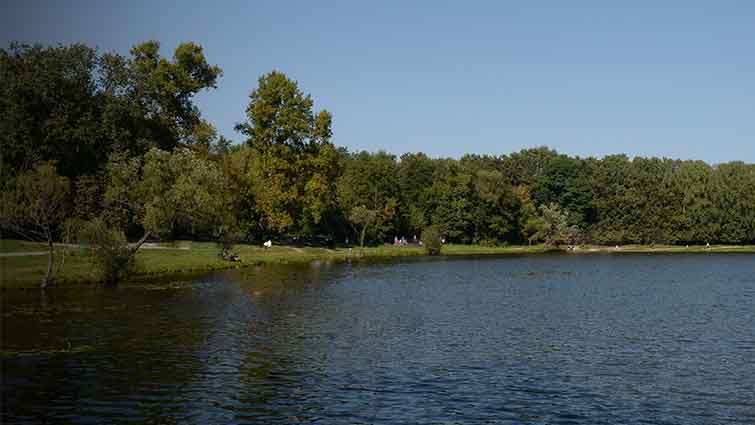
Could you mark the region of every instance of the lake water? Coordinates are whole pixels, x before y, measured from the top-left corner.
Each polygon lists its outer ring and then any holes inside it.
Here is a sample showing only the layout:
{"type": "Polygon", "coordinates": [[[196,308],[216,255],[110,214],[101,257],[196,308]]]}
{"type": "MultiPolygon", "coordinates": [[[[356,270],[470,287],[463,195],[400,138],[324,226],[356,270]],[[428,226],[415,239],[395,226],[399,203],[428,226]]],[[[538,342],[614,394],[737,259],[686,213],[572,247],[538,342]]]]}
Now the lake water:
{"type": "Polygon", "coordinates": [[[677,424],[755,423],[755,255],[548,255],[498,258],[417,260],[367,265],[314,264],[302,267],[259,268],[217,274],[161,285],[135,284],[114,288],[78,288],[47,291],[5,291],[2,295],[1,423],[194,423],[450,424],[525,423],[549,424],[620,423],[677,424]]]}

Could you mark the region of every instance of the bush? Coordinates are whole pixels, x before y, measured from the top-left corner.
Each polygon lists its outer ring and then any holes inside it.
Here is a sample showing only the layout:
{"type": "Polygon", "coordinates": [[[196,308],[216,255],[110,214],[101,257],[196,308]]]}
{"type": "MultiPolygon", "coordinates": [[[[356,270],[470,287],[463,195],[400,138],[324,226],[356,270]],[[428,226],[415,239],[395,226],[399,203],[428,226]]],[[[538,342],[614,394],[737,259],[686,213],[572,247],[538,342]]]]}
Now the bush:
{"type": "Polygon", "coordinates": [[[86,223],[79,232],[79,240],[85,247],[94,266],[99,279],[107,283],[116,283],[130,274],[135,266],[133,253],[130,251],[126,237],[122,231],[111,228],[101,219],[97,218],[86,223]]]}
{"type": "Polygon", "coordinates": [[[216,242],[219,256],[224,259],[231,260],[238,260],[238,255],[233,252],[235,246],[242,237],[241,234],[226,226],[222,226],[217,232],[217,238],[216,242]]]}
{"type": "Polygon", "coordinates": [[[442,235],[441,231],[439,227],[434,225],[427,227],[422,231],[421,238],[422,243],[425,249],[426,255],[440,255],[442,248],[442,235]]]}

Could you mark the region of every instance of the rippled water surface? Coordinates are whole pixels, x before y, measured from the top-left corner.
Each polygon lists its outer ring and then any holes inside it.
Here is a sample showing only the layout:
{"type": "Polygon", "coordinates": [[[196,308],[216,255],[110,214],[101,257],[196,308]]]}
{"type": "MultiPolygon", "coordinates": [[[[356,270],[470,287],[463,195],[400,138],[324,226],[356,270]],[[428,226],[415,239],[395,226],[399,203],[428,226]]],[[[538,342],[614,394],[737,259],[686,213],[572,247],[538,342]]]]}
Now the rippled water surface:
{"type": "Polygon", "coordinates": [[[452,423],[635,423],[670,424],[755,423],[755,255],[696,255],[643,255],[537,256],[512,258],[416,261],[371,265],[326,265],[254,269],[210,275],[182,282],[102,288],[58,289],[41,296],[39,291],[2,292],[1,423],[321,423],[325,424],[452,423]]]}

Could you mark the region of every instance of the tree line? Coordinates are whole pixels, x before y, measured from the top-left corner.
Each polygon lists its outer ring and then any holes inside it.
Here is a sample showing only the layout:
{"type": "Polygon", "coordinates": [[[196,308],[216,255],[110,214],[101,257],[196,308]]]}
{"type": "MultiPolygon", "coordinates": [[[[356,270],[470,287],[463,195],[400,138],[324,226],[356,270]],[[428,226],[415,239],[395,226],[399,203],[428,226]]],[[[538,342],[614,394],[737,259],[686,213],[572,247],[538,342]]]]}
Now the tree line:
{"type": "Polygon", "coordinates": [[[568,156],[542,146],[501,156],[468,154],[460,158],[431,158],[422,153],[350,152],[331,143],[333,116],[326,110],[315,110],[314,99],[279,70],[262,75],[251,89],[245,120],[235,127],[246,141],[234,145],[205,120],[193,100],[197,93],[215,88],[223,70],[207,62],[200,44],[181,43],[170,58],[162,57],[159,42],[150,41],[134,46],[128,55],[104,53],[83,44],[52,46],[13,44],[0,51],[0,178],[3,192],[2,225],[3,234],[26,235],[50,241],[59,240],[65,220],[92,223],[138,242],[130,247],[134,252],[148,237],[234,238],[255,241],[287,235],[320,235],[341,243],[379,243],[420,234],[427,226],[436,226],[447,241],[466,244],[595,243],[743,244],[755,242],[755,165],[737,161],[713,166],[704,162],[610,155],[601,159],[568,156]]]}

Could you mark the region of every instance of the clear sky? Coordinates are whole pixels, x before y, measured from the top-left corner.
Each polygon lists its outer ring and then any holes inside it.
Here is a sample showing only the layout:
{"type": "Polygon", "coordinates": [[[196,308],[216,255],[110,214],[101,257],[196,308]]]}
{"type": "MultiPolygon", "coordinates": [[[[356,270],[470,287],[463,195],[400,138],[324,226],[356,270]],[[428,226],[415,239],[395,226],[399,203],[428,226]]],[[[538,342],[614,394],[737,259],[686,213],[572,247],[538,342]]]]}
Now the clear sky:
{"type": "Polygon", "coordinates": [[[261,74],[277,68],[298,81],[303,90],[313,95],[317,109],[329,109],[334,115],[334,142],[352,150],[423,151],[432,156],[459,156],[465,152],[499,154],[543,144],[572,155],[597,156],[614,153],[705,160],[712,163],[738,160],[755,163],[755,1],[531,1],[449,2],[427,1],[249,1],[227,2],[193,1],[25,1],[0,4],[0,41],[4,49],[11,40],[49,44],[83,42],[104,50],[126,53],[133,44],[150,39],[160,40],[165,56],[181,41],[196,41],[204,47],[207,59],[225,71],[217,89],[201,95],[197,101],[204,115],[227,137],[239,141],[243,138],[232,129],[243,118],[248,96],[261,74]]]}

